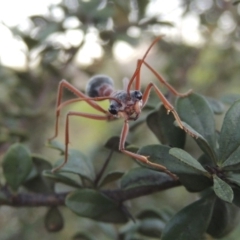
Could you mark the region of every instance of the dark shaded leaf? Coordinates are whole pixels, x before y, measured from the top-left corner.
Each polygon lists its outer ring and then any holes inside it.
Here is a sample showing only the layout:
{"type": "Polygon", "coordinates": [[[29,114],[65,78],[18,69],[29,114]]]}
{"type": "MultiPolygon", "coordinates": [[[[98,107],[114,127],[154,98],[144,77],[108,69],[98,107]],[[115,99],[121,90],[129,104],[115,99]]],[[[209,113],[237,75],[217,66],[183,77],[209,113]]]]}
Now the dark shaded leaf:
{"type": "Polygon", "coordinates": [[[240,188],[236,187],[233,188],[234,196],[233,202],[236,206],[240,207],[240,188]]]}
{"type": "Polygon", "coordinates": [[[47,179],[42,176],[42,172],[45,170],[49,170],[53,167],[52,166],[49,161],[48,161],[45,159],[40,155],[32,155],[32,158],[33,166],[31,171],[24,183],[24,186],[29,190],[33,192],[42,193],[48,193],[53,192],[54,188],[54,182],[51,181],[47,179]]]}
{"type": "Polygon", "coordinates": [[[226,175],[225,173],[227,180],[228,180],[233,183],[239,186],[240,188],[240,174],[238,173],[230,172],[226,172],[226,175]]]}
{"type": "Polygon", "coordinates": [[[235,227],[239,224],[240,216],[239,208],[233,205],[223,201],[221,199],[217,198],[214,205],[212,217],[208,227],[207,232],[208,233],[215,238],[221,238],[225,236],[235,229],[235,227]]]}
{"type": "MultiPolygon", "coordinates": [[[[77,150],[71,149],[69,152],[68,158],[68,162],[58,171],[61,172],[67,172],[77,174],[84,178],[85,178],[92,182],[95,180],[95,172],[92,163],[84,154],[77,150]]],[[[56,167],[62,164],[64,160],[64,157],[62,157],[57,163],[55,167],[56,167]]]]}
{"type": "MultiPolygon", "coordinates": [[[[111,150],[113,150],[117,152],[121,152],[119,150],[119,145],[120,137],[118,136],[113,136],[115,137],[111,137],[105,144],[105,147],[111,150]]],[[[126,142],[125,145],[126,149],[128,145],[129,147],[129,143],[126,142]]]]}
{"type": "Polygon", "coordinates": [[[176,147],[183,148],[185,144],[186,135],[185,132],[178,128],[173,124],[175,120],[174,116],[172,114],[168,114],[166,109],[162,103],[158,110],[149,114],[146,121],[148,126],[162,144],[169,145],[173,147],[176,147]]]}
{"type": "Polygon", "coordinates": [[[64,175],[64,173],[57,173],[59,172],[53,173],[49,170],[44,170],[46,171],[43,171],[42,175],[45,177],[50,179],[56,182],[60,182],[69,186],[75,187],[77,188],[81,188],[81,184],[78,182],[64,175]]]}
{"type": "Polygon", "coordinates": [[[213,189],[217,196],[223,200],[224,201],[231,203],[233,199],[233,191],[231,187],[224,181],[218,177],[218,176],[214,174],[213,177],[213,183],[214,181],[213,189]]]}
{"type": "Polygon", "coordinates": [[[148,210],[144,210],[140,212],[136,215],[136,219],[143,220],[141,219],[150,218],[155,218],[162,219],[161,216],[161,215],[157,210],[149,209],[148,210]]]}
{"type": "Polygon", "coordinates": [[[78,233],[74,235],[71,239],[74,240],[95,240],[95,237],[91,236],[89,233],[81,232],[82,233],[78,233]]]}
{"type": "MultiPolygon", "coordinates": [[[[170,147],[162,145],[150,145],[144,147],[140,149],[138,153],[145,156],[149,156],[149,160],[156,163],[160,164],[164,166],[173,173],[176,174],[179,178],[182,184],[190,191],[200,191],[212,185],[212,181],[208,176],[207,178],[208,173],[195,168],[181,161],[175,157],[169,154],[170,148],[170,147]]],[[[149,167],[148,165],[144,164],[144,166],[149,167]]]]}
{"type": "Polygon", "coordinates": [[[225,116],[219,138],[219,163],[223,163],[222,164],[223,167],[232,165],[236,164],[240,162],[240,160],[238,156],[240,156],[240,130],[239,132],[240,126],[240,100],[238,100],[230,107],[225,116]]]}
{"type": "Polygon", "coordinates": [[[32,162],[31,158],[30,153],[22,144],[16,143],[11,146],[6,153],[3,158],[3,172],[7,182],[11,188],[15,191],[17,190],[20,185],[24,182],[31,170],[32,166],[32,162]]]}
{"type": "Polygon", "coordinates": [[[111,182],[117,181],[119,179],[124,175],[124,172],[116,171],[112,172],[107,173],[106,177],[105,175],[104,177],[101,181],[99,185],[99,187],[101,187],[111,182]]]}
{"type": "Polygon", "coordinates": [[[3,205],[9,203],[9,199],[5,193],[1,191],[0,192],[0,204],[3,205]]]}
{"type": "Polygon", "coordinates": [[[121,181],[121,188],[124,189],[128,189],[137,187],[148,186],[153,186],[163,184],[171,179],[169,176],[164,173],[149,169],[140,167],[129,170],[122,178],[121,181]]]}
{"type": "Polygon", "coordinates": [[[240,1],[238,0],[236,1],[235,2],[234,0],[233,5],[236,5],[240,3],[240,1]]]}
{"type": "Polygon", "coordinates": [[[185,240],[189,239],[194,240],[202,240],[204,234],[208,227],[210,220],[212,216],[212,212],[215,200],[215,198],[213,195],[209,195],[191,204],[184,208],[175,215],[166,226],[163,232],[161,240],[185,240]]]}
{"type": "Polygon", "coordinates": [[[49,209],[45,217],[45,225],[46,229],[50,232],[56,232],[60,231],[63,227],[64,225],[64,221],[62,216],[61,213],[57,207],[53,207],[49,209]]]}
{"type": "Polygon", "coordinates": [[[90,218],[98,221],[116,223],[123,223],[127,222],[127,218],[122,210],[119,205],[119,204],[115,202],[99,192],[92,189],[82,189],[73,192],[68,195],[65,201],[67,207],[69,208],[78,215],[84,217],[90,218]]]}
{"type": "Polygon", "coordinates": [[[215,167],[215,165],[211,159],[210,159],[208,155],[204,154],[203,154],[198,158],[198,162],[206,169],[208,167],[215,167]]]}
{"type": "Polygon", "coordinates": [[[113,150],[119,152],[119,140],[120,140],[119,136],[116,136],[112,137],[106,142],[105,147],[111,150],[113,150]]]}
{"type": "Polygon", "coordinates": [[[212,158],[216,162],[216,155],[215,153],[216,145],[215,122],[213,112],[205,98],[200,95],[194,93],[186,97],[182,98],[178,98],[176,105],[177,112],[178,112],[181,119],[202,136],[201,138],[197,138],[196,141],[201,149],[212,158]]]}

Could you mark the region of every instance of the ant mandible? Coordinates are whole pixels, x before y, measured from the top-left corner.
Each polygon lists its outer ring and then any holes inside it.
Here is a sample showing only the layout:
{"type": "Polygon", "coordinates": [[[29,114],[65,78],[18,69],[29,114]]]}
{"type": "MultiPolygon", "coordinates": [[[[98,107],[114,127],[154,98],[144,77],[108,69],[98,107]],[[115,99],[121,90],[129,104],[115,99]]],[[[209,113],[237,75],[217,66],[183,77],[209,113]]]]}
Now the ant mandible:
{"type": "Polygon", "coordinates": [[[194,133],[193,133],[183,125],[178,114],[174,108],[154,83],[148,83],[146,90],[142,93],[140,90],[140,71],[143,64],[154,74],[156,78],[170,90],[175,96],[184,97],[190,94],[193,91],[191,90],[183,94],[179,93],[158,74],[145,60],[150,50],[158,41],[162,39],[162,36],[158,36],[151,44],[142,58],[138,60],[136,70],[126,86],[124,90],[114,90],[113,86],[113,82],[109,77],[102,75],[97,75],[91,78],[88,83],[86,89],[87,96],[65,80],[63,80],[59,83],[56,107],[56,114],[55,133],[53,137],[48,140],[50,141],[58,136],[58,130],[60,111],[63,107],[71,103],[79,101],[85,101],[92,107],[102,113],[101,115],[95,114],[71,111],[67,113],[65,127],[65,155],[64,162],[59,166],[53,169],[52,173],[62,168],[67,163],[68,159],[69,129],[69,118],[72,116],[76,116],[99,120],[112,120],[121,117],[124,119],[124,123],[120,137],[119,150],[127,155],[136,159],[155,168],[157,168],[171,176],[174,179],[178,178],[164,166],[149,161],[147,156],[144,156],[127,150],[124,148],[129,129],[129,121],[138,119],[139,115],[146,104],[150,94],[151,89],[154,89],[157,95],[163,103],[168,113],[172,113],[180,128],[192,136],[195,137],[194,133]],[[64,87],[75,94],[78,97],[61,103],[62,96],[64,87]],[[98,101],[106,100],[107,98],[110,102],[108,111],[102,108],[97,102],[98,101]],[[131,90],[134,80],[135,82],[134,90],[131,90]]]}

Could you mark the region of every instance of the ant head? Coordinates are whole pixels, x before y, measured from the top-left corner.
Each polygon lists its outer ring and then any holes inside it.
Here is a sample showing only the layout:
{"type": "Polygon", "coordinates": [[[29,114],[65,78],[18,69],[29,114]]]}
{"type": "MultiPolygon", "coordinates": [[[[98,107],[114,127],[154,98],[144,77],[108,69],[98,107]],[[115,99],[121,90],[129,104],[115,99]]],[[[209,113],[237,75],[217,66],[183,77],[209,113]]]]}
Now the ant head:
{"type": "Polygon", "coordinates": [[[142,100],[142,95],[141,91],[137,90],[132,90],[134,91],[130,91],[130,96],[131,98],[134,102],[142,100]]]}
{"type": "Polygon", "coordinates": [[[120,108],[120,107],[119,103],[115,102],[116,101],[111,101],[108,111],[113,115],[117,115],[120,108]]]}

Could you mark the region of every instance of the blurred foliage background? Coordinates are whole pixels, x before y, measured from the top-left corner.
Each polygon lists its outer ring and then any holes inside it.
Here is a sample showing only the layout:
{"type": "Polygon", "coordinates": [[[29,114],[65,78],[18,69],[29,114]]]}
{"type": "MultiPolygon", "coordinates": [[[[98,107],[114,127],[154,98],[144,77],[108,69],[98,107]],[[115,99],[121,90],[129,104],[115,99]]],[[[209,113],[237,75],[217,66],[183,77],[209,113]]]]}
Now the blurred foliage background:
{"type": "MultiPolygon", "coordinates": [[[[52,136],[54,131],[55,103],[58,84],[61,79],[66,79],[84,92],[87,81],[93,74],[106,74],[114,79],[116,88],[121,88],[124,76],[130,78],[135,70],[137,59],[141,57],[153,39],[162,34],[166,35],[154,48],[146,60],[178,90],[183,92],[190,88],[199,93],[220,99],[229,94],[240,94],[239,80],[240,70],[240,6],[239,1],[223,0],[172,0],[168,2],[161,0],[133,0],[129,1],[113,0],[62,0],[50,2],[45,14],[28,16],[17,24],[8,24],[5,20],[0,21],[1,39],[9,37],[10,41],[0,46],[0,152],[1,156],[13,142],[25,142],[33,152],[42,154],[53,163],[56,158],[55,152],[45,146],[47,139],[52,136]]],[[[65,228],[60,233],[50,234],[45,230],[43,220],[45,209],[14,209],[1,206],[0,217],[0,239],[67,239],[80,229],[93,232],[100,239],[114,239],[115,227],[105,224],[101,224],[77,217],[65,209],[65,228]]],[[[122,124],[121,120],[110,123],[74,118],[71,121],[71,146],[79,149],[91,156],[97,169],[109,153],[102,147],[108,138],[120,134],[122,124]]],[[[176,211],[195,199],[194,194],[188,194],[182,187],[129,202],[133,212],[148,206],[160,208],[169,206],[176,211]]],[[[157,140],[144,124],[141,128],[136,128],[129,136],[129,141],[140,146],[146,143],[156,143],[157,140]]],[[[59,140],[64,142],[64,111],[71,109],[86,112],[92,111],[85,103],[78,103],[64,110],[62,114],[59,140]]],[[[126,159],[120,154],[116,154],[109,168],[118,169],[127,169],[135,163],[126,159]]],[[[141,69],[142,89],[151,81],[157,81],[148,69],[141,69]]],[[[199,151],[193,143],[189,143],[189,151],[194,155],[199,155],[199,151]]],[[[65,98],[72,98],[72,94],[66,91],[65,98]]],[[[216,118],[220,129],[221,115],[216,118]]],[[[102,105],[107,108],[108,103],[103,101],[102,105]]],[[[14,19],[14,12],[7,12],[14,19]]],[[[233,236],[225,239],[237,239],[233,236]]],[[[166,89],[160,88],[167,94],[166,89]]],[[[27,5],[23,8],[32,7],[27,5]]]]}

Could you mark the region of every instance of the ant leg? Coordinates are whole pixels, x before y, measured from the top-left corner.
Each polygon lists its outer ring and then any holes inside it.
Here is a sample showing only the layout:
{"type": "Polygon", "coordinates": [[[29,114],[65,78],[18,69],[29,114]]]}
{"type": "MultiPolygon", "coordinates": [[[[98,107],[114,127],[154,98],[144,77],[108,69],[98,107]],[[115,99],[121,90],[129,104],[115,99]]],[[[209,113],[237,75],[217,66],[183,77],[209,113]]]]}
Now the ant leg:
{"type": "Polygon", "coordinates": [[[167,168],[162,165],[154,163],[150,161],[149,161],[147,156],[145,156],[125,150],[125,144],[127,136],[129,131],[129,127],[128,120],[125,120],[124,125],[122,129],[121,138],[120,136],[119,150],[127,155],[136,159],[143,163],[147,164],[155,168],[157,168],[162,171],[166,173],[174,179],[178,179],[178,177],[174,174],[170,172],[167,168]]]}
{"type": "Polygon", "coordinates": [[[71,84],[65,80],[61,80],[58,87],[57,99],[56,106],[56,112],[55,131],[54,136],[48,139],[50,141],[57,137],[58,135],[58,130],[60,113],[61,107],[60,108],[63,92],[64,87],[74,93],[77,97],[84,98],[86,102],[90,105],[95,109],[105,114],[108,112],[102,108],[102,107],[92,100],[91,99],[87,99],[88,97],[79,90],[76,88],[71,84]]]}
{"type": "Polygon", "coordinates": [[[100,120],[108,120],[109,118],[109,116],[103,116],[95,114],[86,113],[76,112],[75,112],[72,111],[67,113],[65,127],[65,153],[64,162],[59,166],[53,169],[52,168],[52,172],[55,172],[62,168],[67,162],[68,160],[68,153],[69,135],[69,120],[70,116],[76,116],[83,117],[91,119],[100,120]]]}
{"type": "Polygon", "coordinates": [[[164,105],[167,110],[168,113],[171,112],[176,120],[180,128],[182,129],[191,136],[193,137],[197,137],[196,135],[184,126],[178,114],[174,108],[157,87],[155,84],[151,83],[147,86],[147,87],[144,93],[143,94],[143,106],[145,105],[148,99],[151,89],[153,88],[164,105]]]}
{"type": "MultiPolygon", "coordinates": [[[[137,67],[129,82],[128,89],[127,87],[127,91],[129,94],[131,86],[134,80],[139,74],[141,68],[143,63],[147,56],[150,51],[155,44],[163,38],[163,36],[158,36],[158,37],[154,39],[154,40],[148,48],[143,57],[141,58],[143,59],[139,59],[138,62],[137,67]]],[[[138,90],[139,90],[139,89],[135,89],[138,90]]],[[[138,87],[140,88],[140,86],[138,87]]]]}
{"type": "Polygon", "coordinates": [[[156,72],[147,62],[143,61],[143,64],[156,76],[158,80],[170,90],[175,96],[184,97],[185,97],[192,93],[192,89],[191,89],[185,93],[183,94],[180,93],[175,90],[167,81],[162,78],[164,77],[160,77],[162,76],[156,72]]]}

